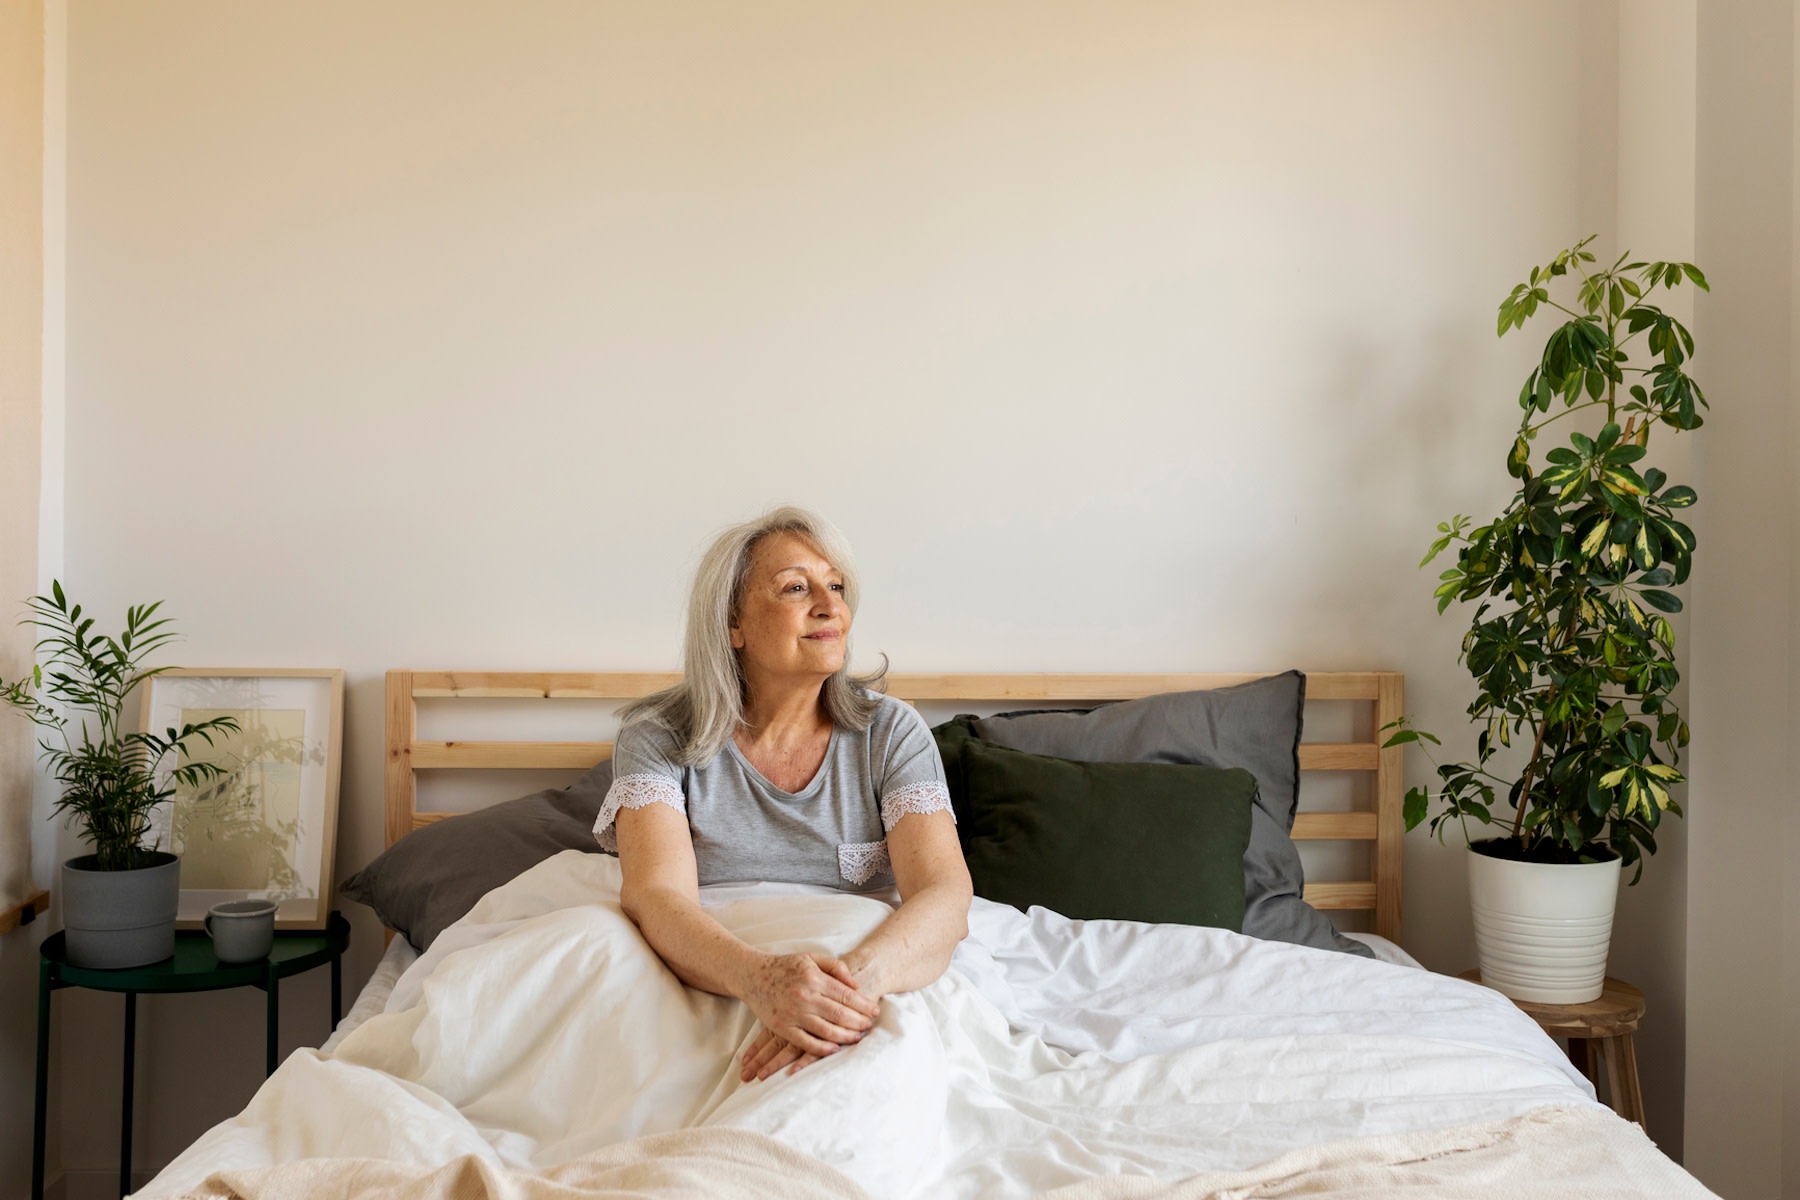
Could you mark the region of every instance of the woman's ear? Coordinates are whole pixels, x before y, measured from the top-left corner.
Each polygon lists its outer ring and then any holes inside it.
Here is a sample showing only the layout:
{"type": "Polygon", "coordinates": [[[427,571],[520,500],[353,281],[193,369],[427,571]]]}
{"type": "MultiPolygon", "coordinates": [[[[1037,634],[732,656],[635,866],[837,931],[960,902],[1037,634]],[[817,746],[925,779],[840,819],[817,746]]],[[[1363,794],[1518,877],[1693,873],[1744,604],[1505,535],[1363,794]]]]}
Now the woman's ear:
{"type": "Polygon", "coordinates": [[[734,623],[727,626],[733,650],[742,650],[745,645],[744,637],[740,626],[734,623]]]}

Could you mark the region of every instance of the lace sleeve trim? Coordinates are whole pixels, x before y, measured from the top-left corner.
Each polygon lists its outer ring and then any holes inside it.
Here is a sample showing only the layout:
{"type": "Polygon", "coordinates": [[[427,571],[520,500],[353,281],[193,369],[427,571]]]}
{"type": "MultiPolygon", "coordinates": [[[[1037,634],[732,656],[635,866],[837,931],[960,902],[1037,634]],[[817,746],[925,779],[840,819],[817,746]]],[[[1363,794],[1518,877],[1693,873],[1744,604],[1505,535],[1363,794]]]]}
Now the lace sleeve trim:
{"type": "Polygon", "coordinates": [[[607,792],[594,827],[594,835],[602,850],[613,855],[618,853],[615,826],[618,812],[622,809],[638,809],[653,803],[664,804],[686,815],[685,797],[677,784],[666,777],[652,774],[633,774],[616,778],[607,792]]]}
{"type": "Polygon", "coordinates": [[[882,797],[880,808],[884,830],[890,830],[905,816],[911,814],[927,814],[940,811],[950,811],[955,820],[948,787],[942,781],[929,780],[906,785],[882,797]]]}

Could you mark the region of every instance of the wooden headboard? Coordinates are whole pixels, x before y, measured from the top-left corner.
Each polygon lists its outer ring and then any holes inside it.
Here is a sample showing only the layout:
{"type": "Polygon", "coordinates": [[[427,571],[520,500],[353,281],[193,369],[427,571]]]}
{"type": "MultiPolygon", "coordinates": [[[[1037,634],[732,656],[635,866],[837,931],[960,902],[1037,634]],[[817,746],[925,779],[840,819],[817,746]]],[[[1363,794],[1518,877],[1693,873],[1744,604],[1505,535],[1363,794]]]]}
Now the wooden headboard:
{"type": "MultiPolygon", "coordinates": [[[[488,769],[587,769],[611,756],[612,745],[604,742],[431,741],[418,738],[418,700],[568,699],[613,701],[634,699],[678,682],[676,673],[481,672],[392,670],[386,676],[386,842],[388,846],[415,829],[455,813],[417,811],[418,770],[488,769]]],[[[1397,943],[1400,939],[1403,820],[1402,749],[1381,749],[1376,731],[1403,713],[1403,676],[1394,672],[1328,672],[1307,675],[1307,700],[1370,705],[1367,742],[1300,744],[1302,771],[1370,773],[1372,810],[1341,812],[1299,812],[1291,834],[1296,840],[1374,842],[1368,878],[1307,883],[1304,898],[1318,909],[1374,912],[1375,933],[1397,943]]],[[[913,703],[946,701],[979,704],[1089,703],[1133,699],[1165,692],[1219,688],[1264,677],[1264,674],[892,674],[886,683],[889,694],[913,703]]]]}

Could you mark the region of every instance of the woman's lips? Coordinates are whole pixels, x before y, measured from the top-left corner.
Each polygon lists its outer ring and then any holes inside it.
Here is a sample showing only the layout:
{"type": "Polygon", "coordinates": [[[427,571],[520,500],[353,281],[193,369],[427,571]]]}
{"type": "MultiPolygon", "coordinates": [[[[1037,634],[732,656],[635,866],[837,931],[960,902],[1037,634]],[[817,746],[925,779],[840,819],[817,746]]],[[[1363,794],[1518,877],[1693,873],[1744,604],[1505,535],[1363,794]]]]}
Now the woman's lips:
{"type": "Polygon", "coordinates": [[[839,631],[835,630],[822,630],[813,634],[805,635],[805,640],[837,640],[841,635],[839,631]]]}

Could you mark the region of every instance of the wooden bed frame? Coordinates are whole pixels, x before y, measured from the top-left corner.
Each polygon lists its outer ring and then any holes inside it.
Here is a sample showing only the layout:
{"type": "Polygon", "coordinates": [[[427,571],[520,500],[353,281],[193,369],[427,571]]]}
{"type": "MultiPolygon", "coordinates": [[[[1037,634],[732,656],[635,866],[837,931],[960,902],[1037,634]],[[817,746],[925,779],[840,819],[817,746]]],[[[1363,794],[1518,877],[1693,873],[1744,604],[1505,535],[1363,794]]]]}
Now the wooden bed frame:
{"type": "MultiPolygon", "coordinates": [[[[418,770],[488,769],[586,770],[612,755],[610,742],[430,741],[417,737],[418,700],[570,699],[631,700],[676,683],[678,673],[485,672],[392,670],[386,680],[386,844],[454,813],[417,811],[418,770]]],[[[1298,813],[1291,835],[1297,840],[1374,842],[1369,878],[1307,883],[1304,898],[1318,909],[1374,912],[1375,933],[1396,943],[1400,941],[1403,820],[1402,749],[1381,749],[1376,731],[1403,713],[1403,676],[1396,672],[1322,672],[1307,675],[1307,700],[1371,705],[1370,742],[1337,743],[1301,742],[1300,766],[1303,771],[1372,773],[1372,811],[1298,813]]],[[[1165,692],[1220,688],[1266,676],[1265,674],[893,674],[888,677],[888,693],[909,702],[944,701],[988,704],[1089,703],[1133,699],[1165,692]]]]}

